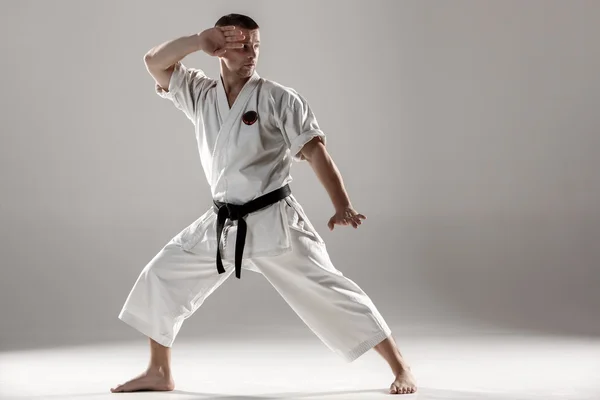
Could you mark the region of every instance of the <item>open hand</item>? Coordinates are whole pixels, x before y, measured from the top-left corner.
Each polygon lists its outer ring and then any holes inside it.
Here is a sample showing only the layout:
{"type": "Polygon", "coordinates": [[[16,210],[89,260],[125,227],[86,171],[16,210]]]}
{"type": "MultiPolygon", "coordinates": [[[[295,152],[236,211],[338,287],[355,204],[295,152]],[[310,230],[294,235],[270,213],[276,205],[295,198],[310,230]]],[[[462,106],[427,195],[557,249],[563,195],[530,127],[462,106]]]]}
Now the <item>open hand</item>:
{"type": "Polygon", "coordinates": [[[355,229],[362,224],[361,220],[365,220],[367,218],[363,215],[358,213],[351,207],[345,207],[347,208],[337,211],[336,214],[329,220],[328,225],[329,229],[333,230],[335,225],[352,225],[355,229]]]}
{"type": "Polygon", "coordinates": [[[234,26],[227,26],[223,27],[214,27],[203,31],[200,35],[201,47],[203,51],[212,56],[221,56],[225,54],[228,49],[234,49],[243,48],[243,44],[242,42],[245,38],[245,36],[240,29],[234,26]]]}

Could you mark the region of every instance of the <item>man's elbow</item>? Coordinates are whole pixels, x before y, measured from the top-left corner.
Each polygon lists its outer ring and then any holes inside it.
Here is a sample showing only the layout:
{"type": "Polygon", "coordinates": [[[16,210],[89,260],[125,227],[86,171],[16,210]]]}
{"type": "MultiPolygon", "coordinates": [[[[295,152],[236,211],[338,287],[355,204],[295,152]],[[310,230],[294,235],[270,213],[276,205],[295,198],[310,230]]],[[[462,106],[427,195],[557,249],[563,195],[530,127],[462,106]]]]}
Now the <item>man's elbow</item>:
{"type": "Polygon", "coordinates": [[[166,66],[163,64],[161,64],[159,59],[155,56],[155,53],[152,48],[151,50],[144,54],[143,60],[146,67],[149,71],[163,71],[167,70],[167,69],[172,66],[166,66]]]}
{"type": "Polygon", "coordinates": [[[158,66],[153,54],[151,50],[144,55],[143,60],[145,65],[149,71],[151,70],[164,69],[160,66],[158,66]]]}

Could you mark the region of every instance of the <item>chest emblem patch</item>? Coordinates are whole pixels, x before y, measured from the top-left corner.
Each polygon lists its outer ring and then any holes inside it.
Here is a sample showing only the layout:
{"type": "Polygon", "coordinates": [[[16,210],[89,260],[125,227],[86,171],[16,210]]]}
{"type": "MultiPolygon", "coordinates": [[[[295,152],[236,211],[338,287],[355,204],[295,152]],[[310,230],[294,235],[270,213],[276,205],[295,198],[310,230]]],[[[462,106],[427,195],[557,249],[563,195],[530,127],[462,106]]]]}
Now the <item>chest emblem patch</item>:
{"type": "Polygon", "coordinates": [[[255,123],[257,121],[258,117],[258,115],[256,111],[249,111],[245,113],[244,113],[242,117],[242,121],[247,125],[251,125],[255,123]]]}

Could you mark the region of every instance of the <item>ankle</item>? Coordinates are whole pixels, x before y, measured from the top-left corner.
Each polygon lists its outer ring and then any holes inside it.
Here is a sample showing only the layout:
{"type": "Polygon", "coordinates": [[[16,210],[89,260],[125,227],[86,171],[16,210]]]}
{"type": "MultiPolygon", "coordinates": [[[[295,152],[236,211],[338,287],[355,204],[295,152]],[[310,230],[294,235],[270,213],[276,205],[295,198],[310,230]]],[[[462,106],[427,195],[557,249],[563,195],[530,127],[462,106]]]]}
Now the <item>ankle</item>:
{"type": "Polygon", "coordinates": [[[170,378],[171,374],[171,371],[169,366],[168,365],[156,364],[150,364],[148,367],[147,371],[154,374],[158,374],[166,378],[170,378]]]}
{"type": "Polygon", "coordinates": [[[393,364],[392,367],[392,371],[395,376],[399,375],[400,374],[404,374],[411,373],[411,367],[407,364],[404,362],[398,362],[393,364]]]}

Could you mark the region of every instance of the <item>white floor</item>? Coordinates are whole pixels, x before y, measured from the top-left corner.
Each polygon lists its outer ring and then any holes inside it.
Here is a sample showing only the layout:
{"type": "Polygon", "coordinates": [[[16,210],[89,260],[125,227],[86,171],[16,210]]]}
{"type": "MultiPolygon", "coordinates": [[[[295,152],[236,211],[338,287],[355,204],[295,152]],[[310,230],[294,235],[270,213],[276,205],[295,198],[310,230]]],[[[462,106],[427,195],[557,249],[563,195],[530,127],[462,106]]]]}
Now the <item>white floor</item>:
{"type": "Polygon", "coordinates": [[[469,399],[475,400],[568,399],[600,399],[600,339],[568,339],[506,335],[499,336],[483,335],[476,337],[398,337],[401,350],[410,362],[419,382],[419,391],[413,395],[388,395],[387,389],[393,378],[383,360],[372,350],[351,364],[346,364],[316,340],[269,342],[257,340],[178,342],[173,349],[173,363],[176,391],[167,393],[143,393],[111,394],[109,388],[140,373],[147,364],[147,345],[142,341],[124,344],[0,353],[0,399],[54,399],[58,400],[149,399],[197,400],[206,399],[368,399],[398,398],[430,400],[469,399]]]}

